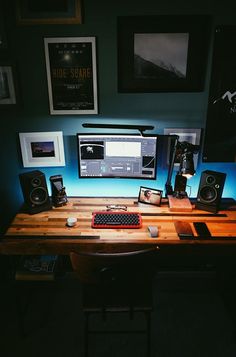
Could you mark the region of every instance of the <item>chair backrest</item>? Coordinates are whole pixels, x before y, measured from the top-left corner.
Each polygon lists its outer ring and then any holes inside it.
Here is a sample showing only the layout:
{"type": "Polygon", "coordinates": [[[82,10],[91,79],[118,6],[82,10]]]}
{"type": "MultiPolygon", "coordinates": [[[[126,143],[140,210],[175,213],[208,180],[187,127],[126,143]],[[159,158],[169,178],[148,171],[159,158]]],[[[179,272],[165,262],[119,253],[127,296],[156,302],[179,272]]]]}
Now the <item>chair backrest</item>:
{"type": "Polygon", "coordinates": [[[93,284],[105,284],[121,282],[139,282],[152,278],[156,270],[156,265],[155,260],[158,247],[155,247],[139,250],[117,253],[83,252],[71,252],[70,257],[73,268],[76,272],[79,279],[82,283],[93,284]]]}

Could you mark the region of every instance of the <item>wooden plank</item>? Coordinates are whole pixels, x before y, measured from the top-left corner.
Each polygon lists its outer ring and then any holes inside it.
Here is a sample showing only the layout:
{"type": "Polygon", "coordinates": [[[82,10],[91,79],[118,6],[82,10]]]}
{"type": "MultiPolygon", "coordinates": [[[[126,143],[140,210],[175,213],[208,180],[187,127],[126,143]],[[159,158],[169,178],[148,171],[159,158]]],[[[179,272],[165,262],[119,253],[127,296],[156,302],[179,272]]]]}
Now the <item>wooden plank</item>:
{"type": "Polygon", "coordinates": [[[172,212],[192,212],[192,205],[189,199],[190,198],[177,198],[170,195],[168,196],[169,204],[169,210],[172,212]]]}

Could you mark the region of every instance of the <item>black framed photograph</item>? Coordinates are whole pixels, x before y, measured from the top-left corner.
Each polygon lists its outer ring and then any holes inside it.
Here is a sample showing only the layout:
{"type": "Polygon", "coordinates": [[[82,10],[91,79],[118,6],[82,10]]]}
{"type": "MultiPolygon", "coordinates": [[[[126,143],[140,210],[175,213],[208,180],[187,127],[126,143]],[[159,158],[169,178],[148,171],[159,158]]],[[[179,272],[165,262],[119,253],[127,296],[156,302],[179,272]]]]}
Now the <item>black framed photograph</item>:
{"type": "Polygon", "coordinates": [[[162,15],[158,16],[132,16],[118,17],[118,92],[177,92],[202,91],[204,88],[206,64],[210,26],[210,16],[206,15],[162,15]]]}
{"type": "Polygon", "coordinates": [[[81,0],[20,0],[16,0],[16,7],[17,23],[20,25],[29,25],[52,24],[82,24],[82,19],[81,0]]]}
{"type": "Polygon", "coordinates": [[[10,65],[4,63],[2,66],[0,63],[0,105],[15,105],[16,103],[16,89],[14,77],[13,72],[13,67],[10,65]]]}
{"type": "Polygon", "coordinates": [[[95,37],[71,37],[69,38],[44,38],[47,76],[49,100],[50,114],[54,115],[75,114],[98,114],[97,89],[97,77],[96,54],[96,41],[95,37]]]}
{"type": "Polygon", "coordinates": [[[161,205],[161,202],[163,190],[155,189],[147,187],[140,186],[139,196],[138,198],[138,202],[148,204],[159,206],[161,205]]]}

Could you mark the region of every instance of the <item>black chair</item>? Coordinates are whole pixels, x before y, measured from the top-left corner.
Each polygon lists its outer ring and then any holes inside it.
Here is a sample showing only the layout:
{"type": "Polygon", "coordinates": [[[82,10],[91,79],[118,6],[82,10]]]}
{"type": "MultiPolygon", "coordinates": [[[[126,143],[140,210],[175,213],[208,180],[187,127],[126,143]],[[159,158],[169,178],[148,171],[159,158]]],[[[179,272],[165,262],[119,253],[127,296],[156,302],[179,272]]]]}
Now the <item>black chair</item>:
{"type": "Polygon", "coordinates": [[[153,277],[156,271],[156,265],[155,260],[158,247],[153,247],[147,249],[117,253],[107,253],[71,252],[70,257],[73,269],[76,273],[83,287],[82,303],[85,320],[84,339],[85,347],[85,356],[88,357],[89,335],[96,333],[128,333],[141,332],[146,334],[147,342],[147,356],[150,356],[150,321],[152,306],[152,283],[153,277]],[[139,330],[100,330],[90,328],[89,318],[92,313],[100,313],[105,322],[108,313],[113,313],[115,312],[125,312],[129,314],[130,319],[133,319],[135,312],[144,312],[146,320],[145,329],[139,330]]]}

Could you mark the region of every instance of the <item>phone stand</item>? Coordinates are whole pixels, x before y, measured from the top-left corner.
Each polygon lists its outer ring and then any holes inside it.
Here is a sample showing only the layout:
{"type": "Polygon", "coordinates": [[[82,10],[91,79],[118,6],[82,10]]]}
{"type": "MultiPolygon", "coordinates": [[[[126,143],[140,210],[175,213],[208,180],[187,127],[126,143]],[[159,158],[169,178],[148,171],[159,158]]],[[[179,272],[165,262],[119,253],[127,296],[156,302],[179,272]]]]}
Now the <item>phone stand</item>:
{"type": "Polygon", "coordinates": [[[68,201],[66,193],[65,188],[63,185],[63,180],[61,175],[55,175],[50,177],[51,188],[52,196],[52,202],[53,206],[58,207],[62,206],[67,204],[68,201]]]}

